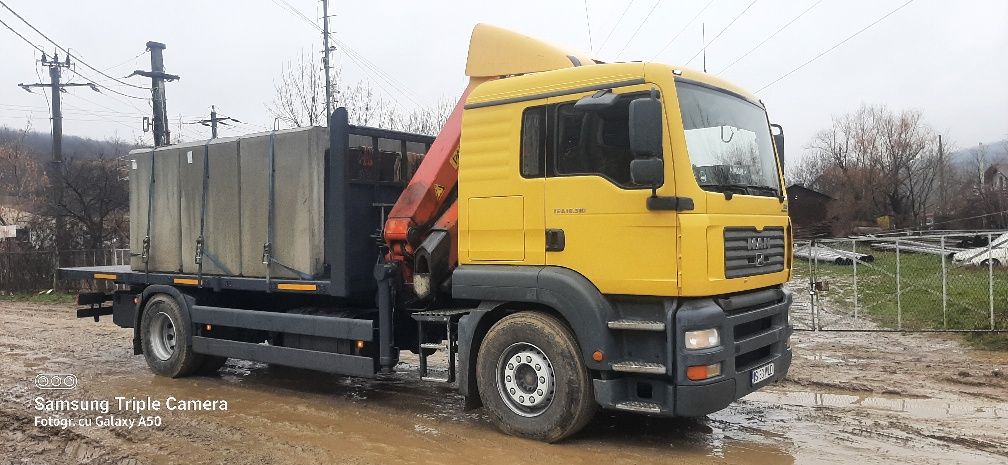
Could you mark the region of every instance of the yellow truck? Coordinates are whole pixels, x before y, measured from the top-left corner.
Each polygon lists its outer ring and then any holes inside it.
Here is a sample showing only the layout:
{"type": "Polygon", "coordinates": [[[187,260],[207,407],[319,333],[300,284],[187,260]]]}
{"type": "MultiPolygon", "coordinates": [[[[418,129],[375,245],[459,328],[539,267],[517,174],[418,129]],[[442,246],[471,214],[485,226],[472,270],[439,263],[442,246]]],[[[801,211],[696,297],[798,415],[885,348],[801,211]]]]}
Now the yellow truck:
{"type": "MultiPolygon", "coordinates": [[[[262,251],[265,276],[208,272],[150,268],[159,238],[134,230],[134,267],[65,268],[63,277],[107,279],[129,287],[112,295],[82,294],[80,316],[112,315],[117,325],[134,328],[134,348],[156,373],[176,377],[219,368],[227,356],[359,376],[394,372],[401,349],[418,352],[420,378],[456,382],[469,407],[484,406],[501,429],[510,434],[553,442],[577,433],[599,408],[666,416],[701,416],[785,376],[791,361],[790,293],[782,287],[791,271],[791,230],[782,174],[783,131],[769,122],[763,103],[749,92],[701,72],[659,63],[605,63],[499,28],[479,24],[473,31],[466,70],[471,82],[437,139],[349,125],[344,108],[330,116],[319,205],[322,237],[316,272],[285,273],[291,266],[267,258],[284,255],[284,240],[267,241],[262,251]],[[427,153],[416,171],[392,180],[352,178],[350,163],[392,139],[404,149],[382,155],[405,160],[407,144],[422,144],[427,153]],[[436,350],[448,351],[449,364],[437,377],[427,358],[436,350]]],[[[238,140],[237,160],[259,153],[274,156],[278,141],[293,134],[267,134],[238,140]]],[[[196,260],[215,241],[199,230],[196,260]]],[[[242,209],[242,232],[263,220],[242,209]]],[[[270,177],[269,202],[284,189],[270,177]]],[[[205,167],[221,148],[207,143],[205,167]]],[[[159,161],[159,149],[151,151],[151,181],[159,161]]]]}

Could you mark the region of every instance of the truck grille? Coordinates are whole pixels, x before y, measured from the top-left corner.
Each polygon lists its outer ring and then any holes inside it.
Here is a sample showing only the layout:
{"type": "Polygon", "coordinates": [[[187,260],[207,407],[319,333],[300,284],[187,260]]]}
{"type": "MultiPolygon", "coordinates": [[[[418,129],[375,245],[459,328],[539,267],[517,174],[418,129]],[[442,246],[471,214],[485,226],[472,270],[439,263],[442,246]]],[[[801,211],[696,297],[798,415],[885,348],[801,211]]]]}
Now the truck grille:
{"type": "Polygon", "coordinates": [[[784,270],[785,242],[784,227],[769,227],[759,232],[755,227],[725,227],[724,232],[725,278],[743,277],[778,272],[784,270]]]}
{"type": "Polygon", "coordinates": [[[782,350],[782,342],[787,336],[786,311],[787,307],[786,296],[782,290],[773,288],[716,298],[715,302],[726,312],[726,325],[731,328],[735,357],[734,364],[736,372],[742,373],[771,359],[782,350]]]}

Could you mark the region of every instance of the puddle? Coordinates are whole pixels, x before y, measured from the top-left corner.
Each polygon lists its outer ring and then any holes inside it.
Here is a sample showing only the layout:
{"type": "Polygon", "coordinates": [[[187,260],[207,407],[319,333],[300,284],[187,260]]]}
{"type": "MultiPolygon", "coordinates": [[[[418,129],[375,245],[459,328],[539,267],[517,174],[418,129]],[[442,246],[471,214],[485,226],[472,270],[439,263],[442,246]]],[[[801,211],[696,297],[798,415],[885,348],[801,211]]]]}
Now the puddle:
{"type": "Polygon", "coordinates": [[[987,403],[979,403],[962,400],[954,402],[929,398],[911,398],[894,395],[862,395],[854,393],[828,393],[805,391],[765,391],[753,392],[744,398],[748,401],[778,405],[789,405],[809,407],[823,407],[847,409],[868,409],[904,413],[915,419],[941,419],[953,417],[986,418],[1008,418],[1008,403],[997,402],[987,403]]]}

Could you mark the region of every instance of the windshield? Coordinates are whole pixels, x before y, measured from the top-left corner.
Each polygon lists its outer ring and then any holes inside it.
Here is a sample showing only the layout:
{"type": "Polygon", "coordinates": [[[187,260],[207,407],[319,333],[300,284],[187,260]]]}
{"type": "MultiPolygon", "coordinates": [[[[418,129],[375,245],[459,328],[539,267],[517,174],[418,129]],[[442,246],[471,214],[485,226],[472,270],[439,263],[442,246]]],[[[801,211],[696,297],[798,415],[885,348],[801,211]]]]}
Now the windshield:
{"type": "Polygon", "coordinates": [[[780,189],[777,166],[765,110],[747,100],[728,93],[703,86],[680,81],[676,85],[689,156],[696,181],[705,191],[728,192],[752,195],[780,196],[780,189]]]}

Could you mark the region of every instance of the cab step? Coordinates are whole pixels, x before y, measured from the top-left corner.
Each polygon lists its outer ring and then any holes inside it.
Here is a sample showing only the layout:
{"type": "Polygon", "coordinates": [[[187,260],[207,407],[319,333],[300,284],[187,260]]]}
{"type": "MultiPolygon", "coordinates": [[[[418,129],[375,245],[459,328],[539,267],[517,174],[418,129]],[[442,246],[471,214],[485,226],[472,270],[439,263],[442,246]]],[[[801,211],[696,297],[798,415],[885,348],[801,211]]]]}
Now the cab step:
{"type": "Polygon", "coordinates": [[[665,374],[668,372],[664,364],[639,361],[621,361],[610,364],[613,371],[628,373],[653,374],[665,374]]]}
{"type": "Polygon", "coordinates": [[[609,329],[618,330],[628,330],[645,331],[664,332],[666,327],[664,322],[660,321],[635,320],[629,319],[619,319],[621,320],[609,321],[607,324],[609,329]]]}
{"type": "Polygon", "coordinates": [[[654,413],[656,414],[661,412],[661,405],[652,402],[638,401],[626,401],[617,403],[614,407],[619,410],[641,413],[654,413]]]}
{"type": "Polygon", "coordinates": [[[428,311],[415,312],[411,316],[417,323],[419,347],[419,373],[421,380],[425,381],[450,383],[454,382],[456,377],[455,368],[455,358],[457,350],[457,326],[460,318],[469,313],[469,310],[434,310],[428,311]],[[432,369],[428,367],[428,351],[437,351],[446,349],[448,353],[448,364],[447,369],[432,369]],[[444,325],[446,329],[446,338],[444,342],[426,342],[425,329],[430,328],[426,325],[444,325]]]}

